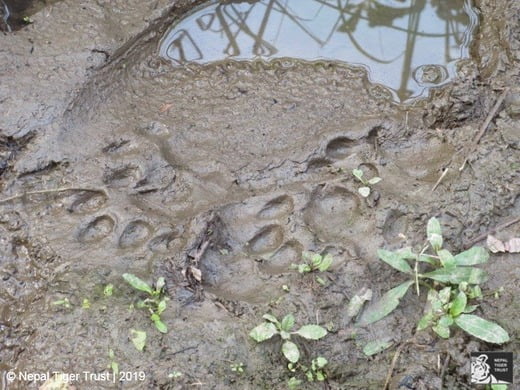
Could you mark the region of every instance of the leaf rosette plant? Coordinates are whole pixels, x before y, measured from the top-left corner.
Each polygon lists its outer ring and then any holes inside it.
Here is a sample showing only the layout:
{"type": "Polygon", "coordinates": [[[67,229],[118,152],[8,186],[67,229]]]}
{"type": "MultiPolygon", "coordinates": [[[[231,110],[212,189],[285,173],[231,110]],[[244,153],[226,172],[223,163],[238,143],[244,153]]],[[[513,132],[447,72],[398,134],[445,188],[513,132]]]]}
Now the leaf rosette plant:
{"type": "Polygon", "coordinates": [[[312,324],[304,325],[297,330],[293,331],[295,320],[293,315],[289,314],[284,317],[281,322],[274,316],[266,313],[263,317],[266,321],[254,328],[248,335],[258,343],[268,340],[277,335],[279,335],[283,341],[281,349],[283,356],[293,365],[299,362],[300,356],[300,351],[297,344],[292,341],[291,337],[296,335],[308,340],[319,340],[327,335],[327,330],[321,326],[312,324]]]}
{"type": "Polygon", "coordinates": [[[478,306],[470,302],[482,296],[480,285],[487,280],[487,274],[481,269],[474,266],[488,262],[489,254],[485,248],[476,246],[453,256],[449,251],[443,248],[443,240],[440,223],[436,218],[431,218],[427,225],[427,238],[428,244],[418,253],[413,252],[410,247],[396,251],[378,250],[378,255],[381,260],[399,271],[407,275],[411,278],[385,293],[379,301],[368,307],[361,317],[359,324],[366,325],[376,322],[387,316],[396,308],[411,286],[415,285],[418,296],[422,285],[428,289],[427,300],[423,317],[419,321],[417,329],[422,330],[429,327],[442,338],[450,338],[450,327],[455,325],[471,335],[490,343],[501,344],[509,341],[509,334],[499,325],[471,313],[476,310],[478,306]],[[428,254],[429,249],[433,252],[428,254]]]}
{"type": "Polygon", "coordinates": [[[147,293],[148,297],[143,300],[138,301],[137,306],[139,308],[145,308],[149,310],[151,320],[157,329],[162,333],[167,333],[167,327],[161,319],[161,315],[166,308],[168,298],[164,296],[164,291],[165,281],[163,277],[158,278],[153,288],[149,284],[132,274],[125,273],[122,276],[125,280],[128,283],[135,289],[147,293]]]}

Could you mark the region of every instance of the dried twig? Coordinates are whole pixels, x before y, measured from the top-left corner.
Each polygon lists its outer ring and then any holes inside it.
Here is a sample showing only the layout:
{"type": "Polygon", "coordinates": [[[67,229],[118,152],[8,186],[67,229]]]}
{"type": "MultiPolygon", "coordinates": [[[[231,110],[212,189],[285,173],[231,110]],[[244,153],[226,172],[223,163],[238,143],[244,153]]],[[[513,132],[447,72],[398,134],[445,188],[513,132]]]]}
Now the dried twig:
{"type": "Polygon", "coordinates": [[[500,230],[517,223],[520,222],[520,216],[516,217],[497,226],[478,236],[465,245],[465,249],[471,247],[486,238],[489,234],[493,234],[500,230]]]}
{"type": "Polygon", "coordinates": [[[445,168],[443,171],[443,172],[433,187],[431,191],[433,193],[440,184],[447,174],[449,170],[449,168],[445,168]]]}
{"type": "Polygon", "coordinates": [[[383,389],[383,390],[387,390],[389,385],[392,378],[393,372],[394,370],[400,355],[404,347],[410,343],[413,339],[409,339],[405,341],[397,348],[397,349],[392,360],[385,382],[383,389]]]}
{"type": "Polygon", "coordinates": [[[477,146],[496,114],[505,98],[510,88],[505,88],[502,93],[499,97],[483,123],[478,134],[472,143],[467,155],[463,162],[463,163],[459,169],[461,172],[465,167],[470,155],[473,154],[477,146]]]}
{"type": "Polygon", "coordinates": [[[442,369],[440,375],[440,385],[439,390],[443,390],[444,384],[444,378],[446,371],[447,368],[450,361],[450,356],[448,353],[447,356],[442,367],[442,369]]]}

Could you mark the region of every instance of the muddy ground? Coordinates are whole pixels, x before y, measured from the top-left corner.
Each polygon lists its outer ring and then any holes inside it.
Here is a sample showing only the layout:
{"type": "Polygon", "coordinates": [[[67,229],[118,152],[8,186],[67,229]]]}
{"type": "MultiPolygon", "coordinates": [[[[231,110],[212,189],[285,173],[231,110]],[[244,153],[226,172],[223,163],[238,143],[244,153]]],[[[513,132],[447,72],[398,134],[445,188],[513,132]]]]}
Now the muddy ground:
{"type": "MultiPolygon", "coordinates": [[[[506,346],[487,345],[457,330],[449,342],[423,331],[411,341],[424,299],[409,293],[396,313],[370,327],[358,328],[345,311],[350,298],[367,286],[378,297],[403,278],[376,258],[377,248],[419,247],[424,240],[426,220],[435,215],[441,220],[449,249],[462,250],[476,237],[520,214],[520,65],[520,3],[514,0],[477,0],[481,21],[471,52],[474,58],[461,64],[456,82],[432,92],[429,99],[404,106],[393,103],[380,87],[370,84],[363,70],[327,63],[231,63],[175,69],[157,55],[158,41],[172,22],[198,1],[66,0],[48,5],[30,17],[35,23],[0,38],[0,389],[36,389],[43,382],[7,379],[7,372],[108,372],[110,348],[122,372],[144,372],[146,377],[116,384],[100,380],[74,382],[77,389],[123,388],[128,389],[284,389],[289,375],[277,340],[256,345],[247,335],[265,313],[294,314],[298,325],[317,322],[329,328],[330,334],[320,341],[301,342],[304,361],[321,354],[329,360],[326,383],[303,385],[313,389],[382,389],[396,349],[404,343],[389,386],[393,389],[469,389],[469,352],[481,350],[519,351],[520,275],[517,255],[494,255],[485,267],[490,273],[486,293],[505,287],[498,299],[490,295],[480,304],[479,314],[502,325],[512,338],[506,346]],[[170,332],[159,334],[142,310],[129,308],[139,297],[120,277],[128,271],[150,282],[164,275],[170,300],[163,318],[170,332]],[[326,287],[287,268],[300,260],[303,251],[330,253],[336,259],[331,270],[323,275],[326,287]],[[505,87],[512,88],[464,171],[458,171],[477,132],[505,87]],[[369,199],[360,197],[350,171],[358,167],[383,179],[369,199]],[[363,344],[390,335],[394,347],[369,359],[363,355],[363,344]],[[137,352],[129,339],[130,328],[144,330],[149,334],[145,353],[137,352]],[[449,172],[434,193],[431,189],[445,168],[449,172]],[[112,282],[115,295],[106,298],[102,288],[112,282]],[[241,362],[245,366],[242,373],[230,369],[241,362]],[[67,298],[71,307],[52,303],[67,298]],[[183,374],[178,378],[168,377],[174,370],[183,374]],[[91,308],[81,307],[87,297],[91,308]]],[[[520,223],[497,232],[498,237],[520,236],[520,223]]],[[[520,383],[519,358],[516,353],[516,381],[520,383]]]]}

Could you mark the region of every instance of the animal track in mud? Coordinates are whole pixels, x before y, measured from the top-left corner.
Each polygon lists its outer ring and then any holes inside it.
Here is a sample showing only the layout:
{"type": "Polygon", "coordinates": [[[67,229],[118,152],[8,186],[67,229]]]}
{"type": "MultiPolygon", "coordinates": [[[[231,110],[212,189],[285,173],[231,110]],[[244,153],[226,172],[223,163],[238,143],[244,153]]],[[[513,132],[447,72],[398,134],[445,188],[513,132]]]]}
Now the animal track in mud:
{"type": "Polygon", "coordinates": [[[108,199],[107,195],[100,191],[85,191],[74,196],[74,200],[73,200],[67,210],[72,213],[88,213],[97,211],[105,205],[108,199]]]}
{"type": "Polygon", "coordinates": [[[352,140],[346,137],[339,137],[330,141],[327,145],[325,151],[326,156],[330,158],[335,160],[344,159],[350,155],[352,147],[355,144],[352,140]]]}
{"type": "Polygon", "coordinates": [[[108,169],[105,173],[103,179],[104,183],[111,187],[127,187],[132,185],[139,181],[141,174],[140,170],[137,166],[133,165],[127,165],[122,167],[112,168],[108,169]]]}
{"type": "Polygon", "coordinates": [[[388,214],[383,226],[383,236],[387,242],[391,243],[395,243],[399,238],[399,234],[404,234],[406,235],[408,227],[408,221],[407,217],[403,212],[396,210],[391,210],[388,214]]]}
{"type": "Polygon", "coordinates": [[[121,235],[118,243],[120,247],[124,249],[132,247],[136,247],[141,245],[145,243],[150,237],[152,233],[153,229],[151,225],[145,221],[141,220],[137,220],[131,222],[126,226],[121,235]]]}
{"type": "Polygon", "coordinates": [[[302,244],[296,240],[291,240],[284,243],[275,253],[260,264],[261,271],[271,274],[278,274],[288,272],[290,266],[301,261],[303,250],[304,249],[302,244]]]}
{"type": "Polygon", "coordinates": [[[332,187],[326,186],[319,186],[312,192],[311,199],[305,209],[304,219],[308,226],[323,239],[328,239],[341,237],[345,234],[346,228],[353,226],[361,213],[359,201],[357,195],[353,193],[346,188],[341,186],[336,186],[332,187]]]}
{"type": "Polygon", "coordinates": [[[259,218],[266,219],[275,219],[280,218],[287,215],[293,211],[294,207],[294,203],[291,197],[286,195],[282,195],[268,202],[257,214],[259,218]]]}
{"type": "Polygon", "coordinates": [[[115,222],[113,218],[107,215],[102,215],[97,217],[86,225],[86,226],[80,229],[78,236],[78,240],[83,243],[92,243],[97,242],[105,238],[113,232],[115,226],[115,222]]]}
{"type": "Polygon", "coordinates": [[[247,242],[247,247],[252,254],[262,254],[271,252],[275,250],[282,244],[284,237],[284,233],[282,227],[278,225],[269,225],[259,230],[252,239],[247,242]]]}
{"type": "Polygon", "coordinates": [[[159,232],[157,236],[150,240],[148,247],[152,252],[163,253],[167,253],[171,248],[171,243],[179,237],[180,233],[176,231],[170,230],[169,229],[163,232],[159,232]]]}

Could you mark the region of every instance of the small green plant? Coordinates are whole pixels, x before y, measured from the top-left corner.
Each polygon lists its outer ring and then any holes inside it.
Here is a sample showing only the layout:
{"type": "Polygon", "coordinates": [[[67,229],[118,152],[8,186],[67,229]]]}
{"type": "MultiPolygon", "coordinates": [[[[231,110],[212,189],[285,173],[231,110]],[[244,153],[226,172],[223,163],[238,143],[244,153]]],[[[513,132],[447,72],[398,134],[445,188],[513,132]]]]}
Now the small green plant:
{"type": "Polygon", "coordinates": [[[161,333],[167,333],[167,326],[161,320],[161,315],[166,308],[167,303],[167,299],[164,295],[164,291],[165,281],[163,277],[160,277],[155,284],[154,288],[133,274],[124,273],[122,276],[131,286],[137,290],[144,292],[148,294],[147,298],[138,302],[136,306],[139,308],[146,308],[150,313],[150,319],[161,333]]]}
{"type": "Polygon", "coordinates": [[[326,375],[324,369],[328,362],[324,357],[319,356],[311,361],[311,366],[309,367],[302,366],[302,369],[305,373],[306,378],[310,382],[319,381],[323,381],[326,379],[326,375]]]}
{"type": "Polygon", "coordinates": [[[181,378],[183,376],[182,372],[174,370],[168,374],[168,378],[173,379],[173,380],[181,378]]]}
{"type": "Polygon", "coordinates": [[[364,172],[360,169],[354,169],[352,172],[353,176],[357,178],[363,185],[363,186],[358,189],[359,194],[364,197],[368,197],[370,195],[371,191],[371,186],[376,184],[383,180],[379,177],[374,177],[368,180],[363,177],[364,176],[364,172]]]}
{"type": "Polygon", "coordinates": [[[230,366],[231,371],[235,372],[240,374],[244,372],[245,365],[241,362],[237,363],[231,363],[230,366]]]}
{"type": "Polygon", "coordinates": [[[87,309],[91,308],[91,304],[89,299],[88,298],[84,298],[82,302],[82,307],[83,309],[87,309]]]}
{"type": "Polygon", "coordinates": [[[103,293],[105,297],[111,297],[113,295],[113,291],[114,287],[112,283],[108,284],[104,287],[103,293]]]}
{"type": "Polygon", "coordinates": [[[109,362],[107,366],[107,368],[112,370],[113,374],[117,377],[119,373],[119,366],[117,362],[115,360],[115,355],[113,350],[111,349],[109,349],[109,354],[108,352],[109,358],[109,362]]]}
{"type": "MultiPolygon", "coordinates": [[[[303,255],[304,262],[297,264],[291,264],[291,269],[297,269],[299,273],[304,274],[315,272],[324,272],[328,270],[333,262],[333,257],[329,254],[322,256],[323,255],[307,252],[306,251],[303,255]]],[[[317,275],[316,280],[320,285],[325,286],[326,282],[324,279],[317,275]]]]}
{"type": "Polygon", "coordinates": [[[57,306],[62,306],[68,309],[72,308],[71,307],[71,304],[68,298],[66,296],[65,298],[58,300],[52,302],[52,305],[57,306]]]}
{"type": "Polygon", "coordinates": [[[291,331],[296,323],[293,315],[289,314],[284,317],[280,323],[275,316],[266,313],[263,317],[266,321],[256,327],[250,332],[249,336],[259,343],[270,339],[276,335],[279,335],[283,341],[281,349],[283,356],[293,365],[299,362],[300,356],[300,351],[297,345],[291,340],[291,336],[296,335],[308,340],[319,340],[327,335],[327,330],[321,326],[312,324],[302,326],[296,331],[291,331]]]}
{"type": "Polygon", "coordinates": [[[382,249],[378,250],[378,255],[381,260],[399,271],[409,275],[410,279],[385,293],[379,301],[369,307],[362,315],[360,321],[360,325],[367,325],[380,320],[392,312],[398,305],[411,286],[415,284],[418,296],[420,284],[428,288],[427,302],[424,313],[418,324],[418,331],[429,327],[442,338],[448,338],[450,334],[450,327],[454,324],[471,335],[490,343],[501,344],[510,340],[506,331],[497,324],[471,314],[478,306],[470,304],[470,300],[482,297],[480,285],[487,280],[486,272],[473,266],[488,262],[489,256],[487,250],[481,247],[473,247],[454,256],[447,250],[442,248],[443,242],[440,223],[436,218],[431,218],[427,225],[427,238],[428,244],[418,253],[414,253],[409,247],[393,252],[382,249]],[[429,248],[435,253],[431,254],[426,253],[429,248]]]}

